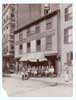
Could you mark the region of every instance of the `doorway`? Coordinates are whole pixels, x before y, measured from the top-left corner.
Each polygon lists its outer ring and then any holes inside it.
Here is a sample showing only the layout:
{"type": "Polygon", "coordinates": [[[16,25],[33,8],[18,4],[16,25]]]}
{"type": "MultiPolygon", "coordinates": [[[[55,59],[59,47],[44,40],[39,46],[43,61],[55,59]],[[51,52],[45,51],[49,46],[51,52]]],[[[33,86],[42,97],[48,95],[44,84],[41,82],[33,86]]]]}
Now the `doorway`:
{"type": "Polygon", "coordinates": [[[54,69],[54,73],[57,77],[57,72],[58,74],[57,70],[58,66],[57,65],[57,56],[55,55],[51,55],[53,56],[46,56],[46,57],[51,64],[53,65],[54,69]]]}

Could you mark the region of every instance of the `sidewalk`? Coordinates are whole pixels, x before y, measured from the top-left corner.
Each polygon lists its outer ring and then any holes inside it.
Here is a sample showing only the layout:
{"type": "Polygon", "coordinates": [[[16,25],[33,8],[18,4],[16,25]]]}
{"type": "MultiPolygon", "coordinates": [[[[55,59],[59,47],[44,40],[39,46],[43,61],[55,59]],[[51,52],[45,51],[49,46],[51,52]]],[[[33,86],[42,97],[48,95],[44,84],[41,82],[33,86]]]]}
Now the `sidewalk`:
{"type": "MultiPolygon", "coordinates": [[[[71,86],[73,85],[72,80],[70,80],[67,82],[66,83],[62,77],[53,77],[55,78],[51,77],[42,77],[34,78],[36,77],[32,77],[30,78],[29,79],[29,80],[34,81],[40,81],[48,84],[52,86],[57,85],[71,86]]],[[[21,73],[13,73],[15,74],[11,74],[9,75],[13,78],[21,79],[21,73]]]]}

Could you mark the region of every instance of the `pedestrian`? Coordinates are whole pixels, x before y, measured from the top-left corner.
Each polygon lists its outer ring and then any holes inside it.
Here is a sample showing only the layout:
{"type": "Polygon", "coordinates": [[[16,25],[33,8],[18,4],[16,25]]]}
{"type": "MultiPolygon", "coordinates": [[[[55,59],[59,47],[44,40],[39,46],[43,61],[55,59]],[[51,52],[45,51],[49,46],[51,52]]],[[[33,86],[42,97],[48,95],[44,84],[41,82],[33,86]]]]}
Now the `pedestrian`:
{"type": "Polygon", "coordinates": [[[18,67],[19,65],[17,61],[15,65],[16,71],[17,74],[18,72],[18,67]]]}
{"type": "Polygon", "coordinates": [[[44,76],[44,66],[42,66],[41,69],[41,76],[44,76]]]}
{"type": "Polygon", "coordinates": [[[31,67],[29,63],[28,68],[28,77],[31,77],[31,67]]]}
{"type": "Polygon", "coordinates": [[[34,68],[34,77],[38,76],[37,75],[37,71],[35,66],[34,68]]]}
{"type": "Polygon", "coordinates": [[[10,66],[8,62],[7,63],[5,70],[7,72],[9,72],[10,66]]]}
{"type": "Polygon", "coordinates": [[[21,76],[22,76],[22,80],[26,79],[25,78],[25,69],[26,68],[22,67],[21,76]]]}
{"type": "Polygon", "coordinates": [[[38,71],[38,77],[41,77],[41,66],[39,64],[38,71]]]}
{"type": "Polygon", "coordinates": [[[69,81],[68,71],[68,67],[66,62],[65,64],[64,75],[64,81],[67,82],[69,81]]]}
{"type": "Polygon", "coordinates": [[[52,77],[54,74],[54,67],[51,63],[51,66],[49,70],[49,71],[51,74],[52,77]]]}
{"type": "Polygon", "coordinates": [[[34,72],[35,66],[32,66],[31,72],[32,78],[34,76],[34,72]]]}
{"type": "Polygon", "coordinates": [[[48,64],[45,71],[45,76],[48,77],[48,72],[49,74],[48,68],[48,64]]]}
{"type": "Polygon", "coordinates": [[[24,67],[25,69],[25,79],[27,80],[29,78],[28,71],[27,65],[26,63],[24,67]]]}

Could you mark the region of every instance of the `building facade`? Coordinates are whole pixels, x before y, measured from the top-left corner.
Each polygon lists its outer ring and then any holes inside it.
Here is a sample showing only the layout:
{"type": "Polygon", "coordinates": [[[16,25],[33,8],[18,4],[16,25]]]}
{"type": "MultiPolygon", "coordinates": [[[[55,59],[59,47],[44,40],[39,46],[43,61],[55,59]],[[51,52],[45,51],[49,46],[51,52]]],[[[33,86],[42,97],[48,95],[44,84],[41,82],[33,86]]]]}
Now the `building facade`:
{"type": "MultiPolygon", "coordinates": [[[[35,56],[43,54],[48,61],[48,62],[53,64],[55,71],[56,75],[59,76],[63,76],[64,74],[65,66],[67,63],[68,69],[68,73],[70,78],[72,78],[72,61],[73,57],[72,42],[72,5],[70,4],[59,4],[61,5],[57,5],[57,10],[55,7],[54,10],[50,10],[50,12],[45,11],[43,11],[48,13],[43,16],[44,12],[42,15],[42,17],[35,21],[26,25],[25,25],[21,28],[15,31],[15,57],[17,65],[19,64],[21,58],[27,58],[30,54],[32,56],[36,55],[35,56]]],[[[54,6],[53,4],[49,6],[51,7],[54,6]]]]}
{"type": "Polygon", "coordinates": [[[2,7],[2,36],[3,34],[2,41],[2,47],[3,61],[3,70],[5,70],[7,65],[7,63],[12,64],[14,63],[14,35],[13,31],[15,27],[15,20],[14,11],[15,9],[13,4],[8,5],[10,4],[4,4],[2,7]]]}
{"type": "Polygon", "coordinates": [[[73,13],[72,8],[72,4],[63,4],[65,5],[60,5],[61,13],[60,14],[61,18],[60,16],[61,19],[60,24],[61,28],[60,26],[60,30],[61,36],[60,34],[61,44],[61,61],[62,59],[61,65],[63,66],[62,69],[62,73],[64,73],[65,65],[65,63],[67,63],[68,69],[68,73],[70,78],[72,78],[73,72],[72,59],[73,61],[73,44],[72,46],[73,42],[72,40],[73,32],[73,23],[72,25],[73,20],[72,11],[73,13]]]}
{"type": "Polygon", "coordinates": [[[20,28],[26,24],[26,25],[29,24],[29,23],[34,21],[35,20],[36,20],[41,17],[41,4],[15,4],[15,22],[16,28],[15,26],[16,30],[20,28]],[[25,22],[26,22],[26,23],[25,24],[25,22]]]}
{"type": "Polygon", "coordinates": [[[6,69],[4,68],[8,65],[6,64],[11,64],[15,62],[14,55],[14,35],[13,31],[23,26],[24,26],[24,25],[26,21],[26,25],[27,24],[41,17],[41,5],[39,4],[3,4],[2,7],[2,32],[3,36],[2,40],[3,56],[3,69],[6,69]],[[36,9],[35,10],[35,11],[32,10],[36,9]]]}

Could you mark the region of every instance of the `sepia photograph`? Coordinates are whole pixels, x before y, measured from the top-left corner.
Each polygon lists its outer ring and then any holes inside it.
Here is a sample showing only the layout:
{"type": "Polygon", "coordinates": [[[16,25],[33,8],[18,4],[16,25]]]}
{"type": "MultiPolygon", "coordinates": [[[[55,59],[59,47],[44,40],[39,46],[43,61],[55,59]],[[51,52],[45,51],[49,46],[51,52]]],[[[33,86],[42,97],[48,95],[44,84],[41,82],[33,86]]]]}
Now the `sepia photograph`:
{"type": "Polygon", "coordinates": [[[2,80],[3,88],[6,92],[6,94],[10,97],[72,97],[73,95],[73,9],[72,11],[73,6],[72,3],[41,3],[33,4],[35,3],[29,4],[31,3],[25,4],[26,3],[20,4],[15,4],[11,3],[13,4],[2,4],[2,80]]]}

